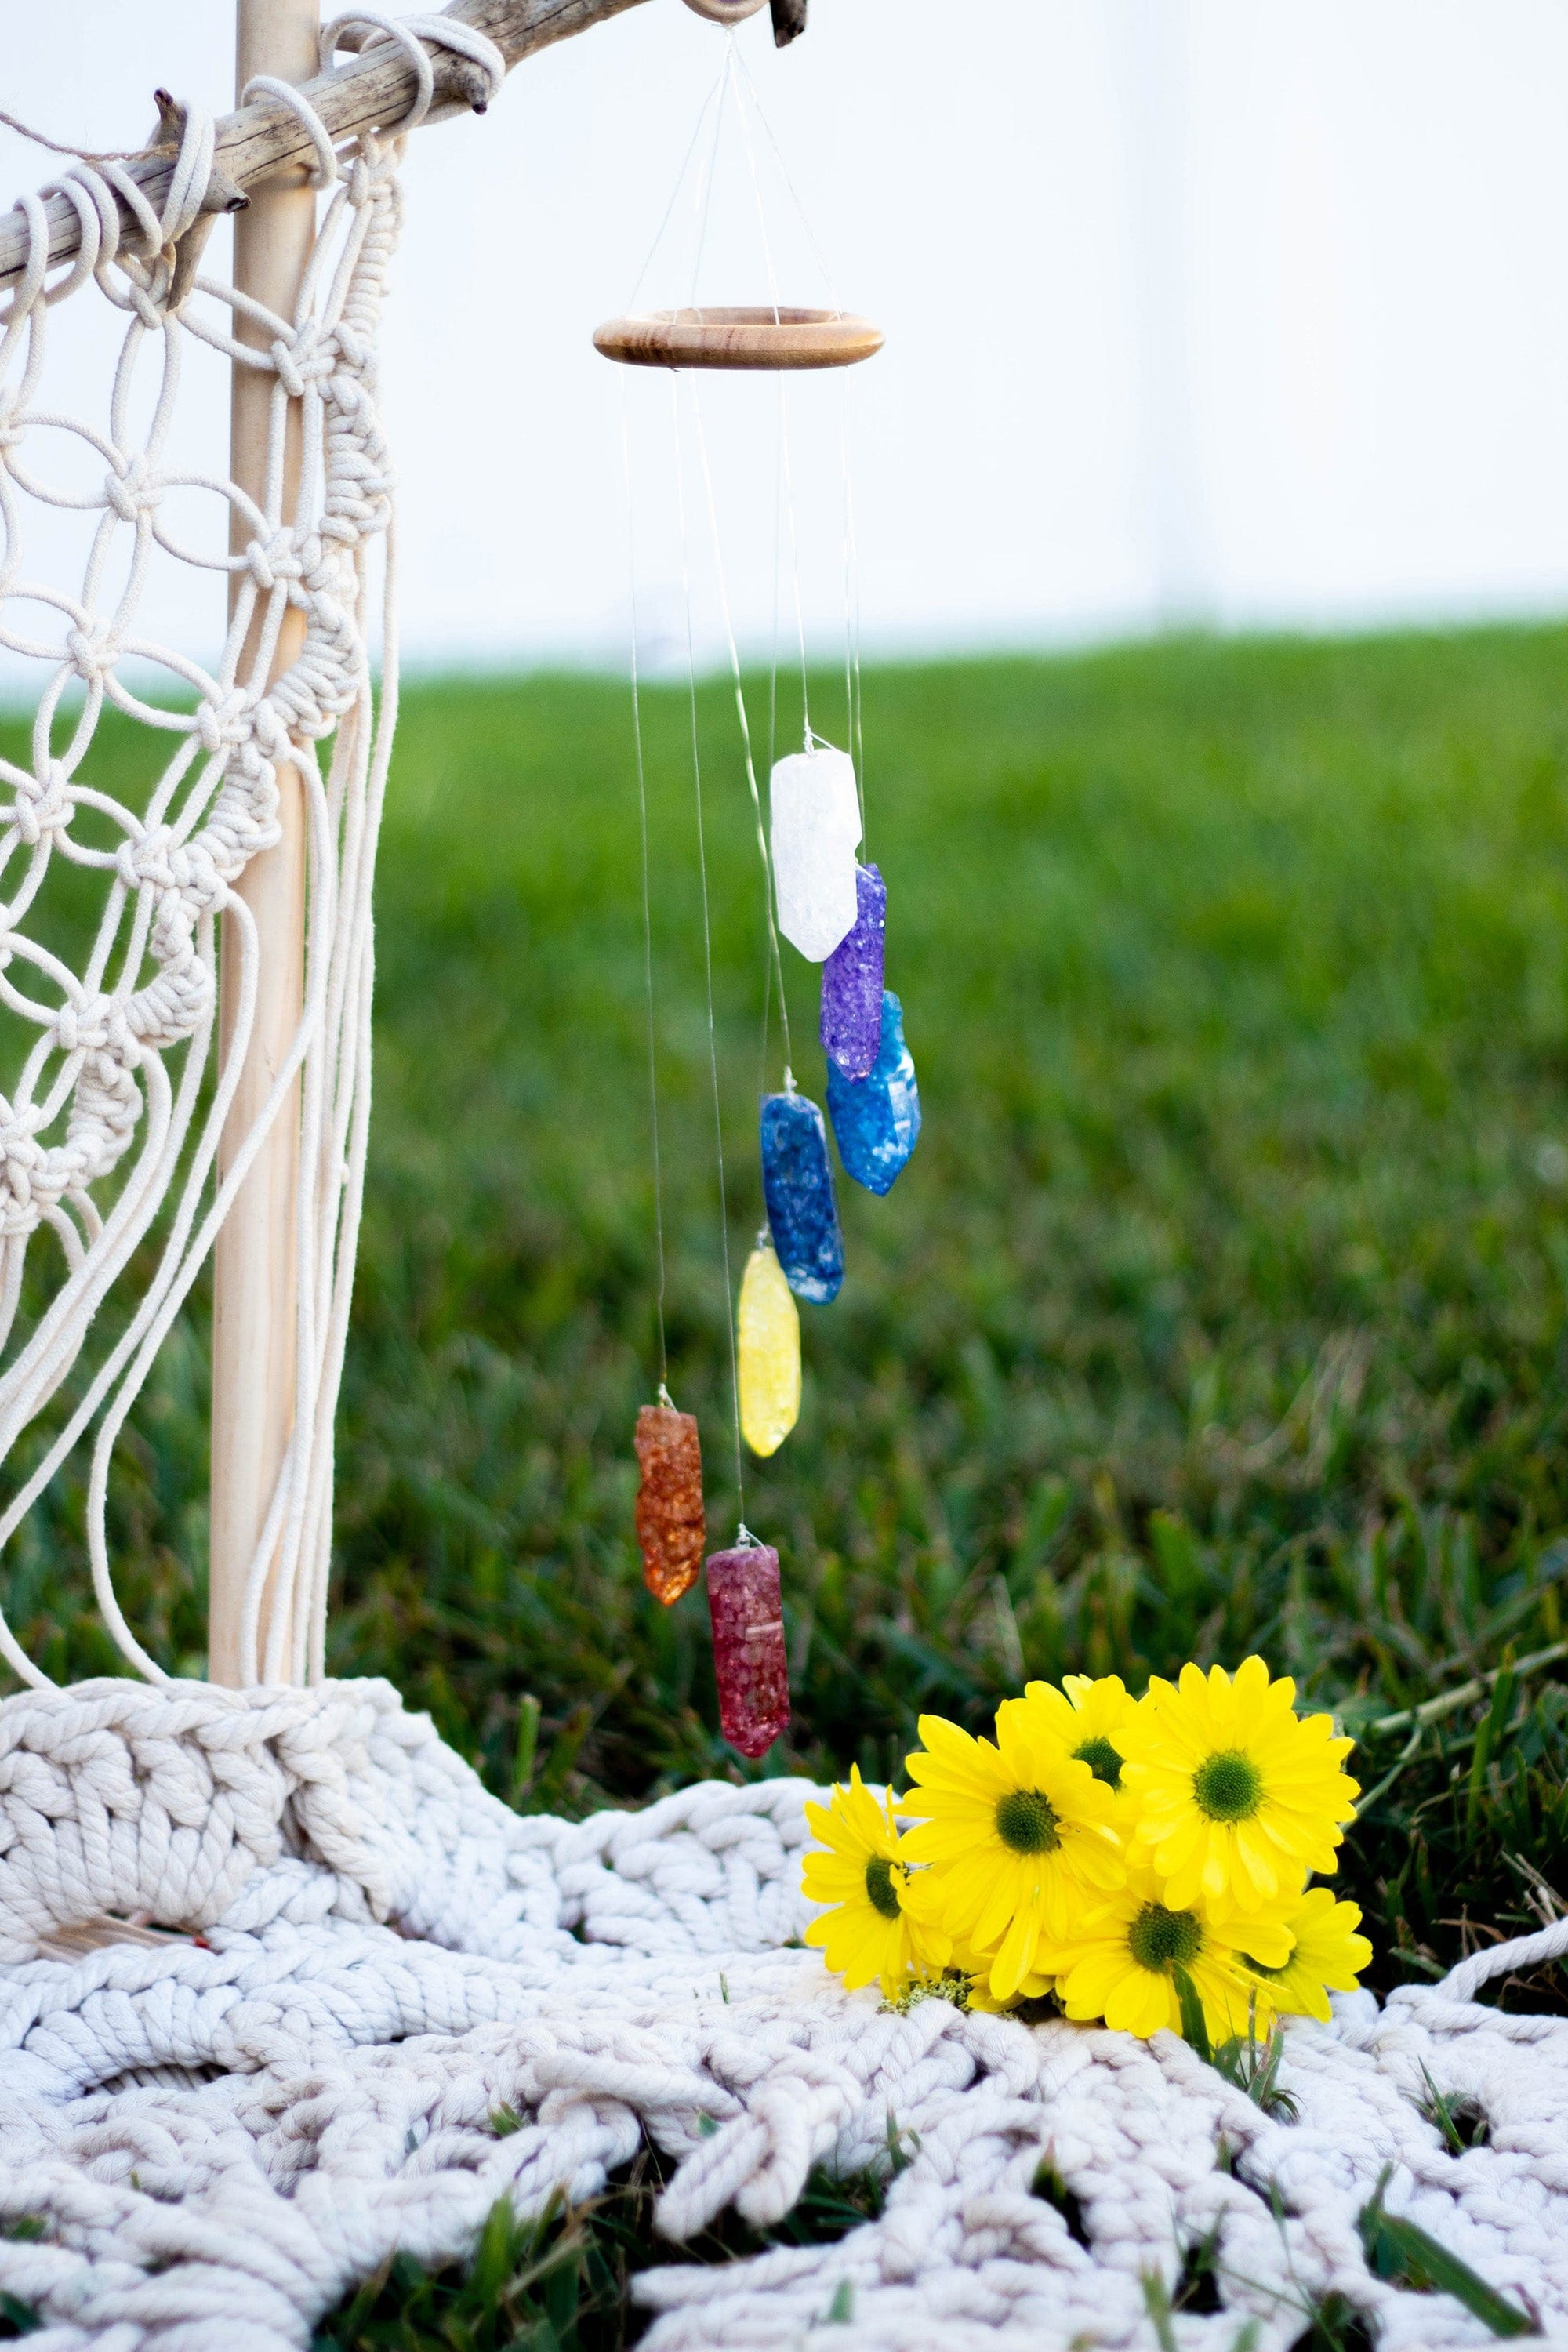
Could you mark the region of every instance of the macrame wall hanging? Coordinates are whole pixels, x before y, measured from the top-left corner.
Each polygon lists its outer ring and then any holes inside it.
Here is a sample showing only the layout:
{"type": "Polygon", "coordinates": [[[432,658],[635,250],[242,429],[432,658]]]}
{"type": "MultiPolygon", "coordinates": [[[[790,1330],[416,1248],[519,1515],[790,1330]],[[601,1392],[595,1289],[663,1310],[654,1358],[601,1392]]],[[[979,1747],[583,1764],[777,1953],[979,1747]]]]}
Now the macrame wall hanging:
{"type": "MultiPolygon", "coordinates": [[[[739,1527],[734,1543],[707,1559],[707,1585],[722,1734],[746,1758],[762,1757],[789,1724],[779,1552],[746,1528],[742,1444],[765,1460],[793,1430],[802,1402],[799,1299],[829,1306],[845,1280],[845,1253],[823,1109],[796,1086],[781,940],[821,970],[819,1024],[830,1126],[845,1173],[874,1194],[886,1194],[915,1147],[921,1112],[899,1000],[884,984],[888,888],[878,867],[858,857],[864,842],[863,751],[847,421],[843,435],[846,747],[834,746],[812,729],[787,393],[791,376],[848,369],[882,349],[880,331],[838,306],[806,309],[781,302],[754,152],[752,122],[767,125],[732,31],[763,0],[688,0],[697,12],[730,28],[722,63],[664,219],[667,228],[689,194],[694,233],[689,299],[673,310],[635,308],[664,234],[645,264],[628,311],[597,329],[595,347],[626,368],[670,372],[671,452],[677,477],[706,977],[721,1255],[731,1335],[731,1402],[739,1527]],[[766,1222],[743,1269],[737,1307],[731,1278],[696,688],[690,559],[686,541],[683,422],[697,451],[738,721],[735,761],[754,816],[767,950],[761,1052],[766,1067],[775,992],[782,1049],[781,1089],[762,1097],[757,1129],[766,1222]],[[704,373],[775,378],[779,483],[784,499],[801,662],[802,748],[770,761],[765,818],[723,555],[699,382],[704,373]],[[700,288],[720,142],[731,119],[746,148],[769,300],[746,307],[703,304],[700,288]]],[[[672,1606],[696,1580],[705,1539],[700,1440],[696,1421],[668,1397],[647,811],[638,685],[636,539],[632,547],[633,713],[641,830],[658,1285],[658,1401],[639,1412],[637,1531],[648,1590],[672,1606]]],[[[777,711],[778,645],[775,632],[767,709],[777,711]]],[[[630,431],[625,433],[629,513],[633,511],[630,431]]]]}

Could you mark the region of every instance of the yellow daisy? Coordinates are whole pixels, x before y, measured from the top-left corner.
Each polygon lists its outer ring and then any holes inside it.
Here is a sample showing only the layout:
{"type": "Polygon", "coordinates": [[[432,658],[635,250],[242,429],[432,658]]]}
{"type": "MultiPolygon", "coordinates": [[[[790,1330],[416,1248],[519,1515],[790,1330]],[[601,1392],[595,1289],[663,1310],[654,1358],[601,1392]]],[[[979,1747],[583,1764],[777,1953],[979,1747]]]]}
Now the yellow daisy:
{"type": "Polygon", "coordinates": [[[1336,1898],[1330,1889],[1316,1887],[1300,1895],[1279,1916],[1292,1945],[1285,1965],[1268,1965],[1265,1955],[1253,1956],[1247,1934],[1251,1922],[1237,1922],[1236,1932],[1244,1948],[1237,1954],[1239,1968],[1263,1983],[1276,2009],[1287,2013],[1309,2015],[1328,2022],[1331,2012],[1326,1992],[1356,1990],[1359,1972],[1370,1965],[1373,1950],[1367,1937],[1356,1933],[1363,1915],[1358,1906],[1336,1898]]]}
{"type": "MultiPolygon", "coordinates": [[[[1039,1950],[1038,1964],[1056,1972],[1058,1992],[1069,2020],[1102,2018],[1109,2026],[1146,2038],[1161,2028],[1182,2031],[1181,2000],[1174,1969],[1184,1969],[1201,2001],[1210,2038],[1217,2042],[1247,2032],[1249,2014],[1265,2025],[1272,2010],[1271,1989],[1259,1976],[1243,1973],[1226,1932],[1196,1908],[1169,1905],[1164,1885],[1153,1870],[1144,1866],[1132,1868],[1123,1889],[1088,1914],[1068,1937],[1039,1950]]],[[[1289,1939],[1260,1919],[1249,1923],[1271,1949],[1286,1950],[1289,1939]]]]}
{"type": "Polygon", "coordinates": [[[1059,1937],[1086,1897],[1118,1885],[1123,1870],[1114,1830],[1112,1793],[1083,1760],[1068,1757],[1026,1712],[1005,1706],[997,1714],[995,1746],[937,1717],[921,1717],[918,1727],[925,1746],[906,1759],[916,1787],[902,1801],[902,1810],[918,1819],[901,1844],[906,1860],[932,1865],[921,1897],[950,1936],[990,1955],[989,1990],[998,2000],[1009,2000],[1036,1971],[1036,1952],[1043,1934],[1059,1937]]]}
{"type": "Polygon", "coordinates": [[[939,1973],[948,1957],[950,1941],[938,1926],[916,1919],[902,1903],[910,1876],[894,1819],[891,1791],[885,1792],[881,1807],[862,1782],[857,1767],[852,1767],[849,1785],[835,1786],[828,1807],[807,1804],[806,1818],[823,1845],[805,1853],[802,1886],[808,1900],[831,1906],[806,1927],[805,1942],[824,1951],[826,1962],[853,1991],[877,1979],[888,1999],[913,1976],[939,1973]]]}
{"type": "Polygon", "coordinates": [[[1124,1755],[1117,1735],[1136,1711],[1136,1705],[1119,1676],[1064,1675],[1060,1688],[1039,1680],[1026,1684],[1023,1698],[1005,1701],[998,1711],[998,1719],[1016,1709],[1034,1718],[1041,1729],[1059,1741],[1066,1753],[1087,1763],[1094,1775],[1114,1792],[1120,1792],[1124,1755]]]}
{"type": "MultiPolygon", "coordinates": [[[[1003,2013],[1021,2002],[1041,2000],[1053,1991],[1055,1978],[1037,1969],[1023,1979],[1012,1995],[999,2000],[991,1990],[992,1955],[962,1941],[952,1944],[948,1969],[967,1979],[967,2007],[989,2013],[1003,2013]]],[[[919,1874],[912,1884],[917,1897],[935,1874],[928,1871],[919,1874]]]]}
{"type": "Polygon", "coordinates": [[[1339,1768],[1353,1741],[1334,1736],[1327,1714],[1299,1719],[1292,1710],[1296,1686],[1289,1677],[1271,1682],[1262,1659],[1246,1659],[1233,1679],[1221,1667],[1184,1666],[1176,1687],[1158,1678],[1117,1734],[1126,1758],[1121,1781],[1137,1812],[1131,1859],[1150,1862],[1168,1883],[1167,1900],[1182,1908],[1202,1897],[1251,1915],[1296,1889],[1310,1871],[1333,1873],[1343,1824],[1352,1818],[1359,1785],[1339,1768]]]}

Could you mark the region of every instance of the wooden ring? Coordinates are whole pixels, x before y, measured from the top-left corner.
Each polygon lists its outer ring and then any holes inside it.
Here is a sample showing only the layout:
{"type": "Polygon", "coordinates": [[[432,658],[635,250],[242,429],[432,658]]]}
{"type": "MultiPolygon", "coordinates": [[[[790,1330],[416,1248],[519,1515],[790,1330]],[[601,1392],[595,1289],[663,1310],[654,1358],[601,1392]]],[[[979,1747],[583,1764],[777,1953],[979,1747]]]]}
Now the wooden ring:
{"type": "Polygon", "coordinates": [[[710,21],[727,26],[735,25],[756,13],[767,4],[767,0],[686,0],[686,5],[700,16],[710,21]]]}
{"type": "Polygon", "coordinates": [[[883,346],[883,331],[864,318],[828,310],[744,306],[666,310],[617,318],[600,326],[594,334],[594,345],[603,355],[625,364],[684,369],[773,371],[823,369],[853,365],[874,355],[883,346]]]}

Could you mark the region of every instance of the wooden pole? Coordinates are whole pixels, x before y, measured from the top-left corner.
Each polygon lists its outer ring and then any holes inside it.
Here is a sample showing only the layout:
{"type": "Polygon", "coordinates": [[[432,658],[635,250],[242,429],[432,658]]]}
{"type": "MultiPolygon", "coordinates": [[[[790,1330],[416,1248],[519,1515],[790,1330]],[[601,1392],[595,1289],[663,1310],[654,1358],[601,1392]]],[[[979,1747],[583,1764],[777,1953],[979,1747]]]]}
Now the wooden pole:
{"type": "MultiPolygon", "coordinates": [[[[209,1678],[234,1686],[241,1682],[240,1630],[247,1579],[283,1463],[295,1414],[296,1216],[299,1174],[299,1083],[296,1079],[216,1238],[214,1285],[209,1645],[209,1678]]],[[[302,782],[296,767],[279,764],[280,841],[249,864],[237,887],[255,920],[258,962],[253,1035],[219,1150],[220,1178],[249,1132],[295,1037],[302,1008],[306,887],[306,817],[302,782]]],[[[235,283],[278,314],[291,319],[316,232],[316,196],[296,166],[290,181],[276,180],[235,218],[235,283]]],[[[318,0],[237,0],[237,98],[253,76],[267,72],[296,84],[311,80],[317,65],[318,0]]],[[[235,363],[231,396],[231,478],[258,501],[264,498],[273,377],[235,363]]],[[[241,940],[233,917],[225,919],[220,964],[220,1024],[226,1052],[239,993],[241,940]]],[[[301,415],[291,403],[286,447],[282,520],[291,521],[299,496],[301,415]]],[[[268,683],[296,660],[304,637],[304,616],[293,606],[285,614],[268,683]]],[[[257,1631],[257,1659],[264,1660],[273,1625],[275,1594],[268,1583],[257,1631]]],[[[241,660],[240,679],[248,677],[267,608],[259,602],[241,660]]],[[[250,534],[237,514],[231,520],[230,551],[242,549],[250,534]]],[[[259,343],[262,336],[241,320],[237,337],[259,343]]]]}

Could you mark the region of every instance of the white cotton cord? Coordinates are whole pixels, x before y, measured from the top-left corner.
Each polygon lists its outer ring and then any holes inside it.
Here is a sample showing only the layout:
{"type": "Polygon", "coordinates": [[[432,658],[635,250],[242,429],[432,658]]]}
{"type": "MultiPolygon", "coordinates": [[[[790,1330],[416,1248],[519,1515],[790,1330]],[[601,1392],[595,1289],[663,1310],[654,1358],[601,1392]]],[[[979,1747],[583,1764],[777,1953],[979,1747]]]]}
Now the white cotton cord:
{"type": "Polygon", "coordinates": [[[359,53],[388,42],[398,47],[415,69],[417,84],[416,98],[394,129],[402,135],[427,121],[439,121],[455,112],[468,110],[465,100],[453,100],[432,110],[435,95],[434,63],[425,44],[429,41],[482,68],[488,79],[487,104],[493,101],[504,80],[507,63],[498,46],[484,33],[447,15],[425,14],[399,17],[374,8],[355,8],[342,14],[322,28],[318,44],[321,71],[329,71],[346,31],[374,31],[379,40],[363,45],[359,53]]]}
{"type": "Polygon", "coordinates": [[[621,370],[621,436],[626,510],[630,634],[630,677],[635,765],[638,807],[649,1122],[656,1259],[656,1317],[661,1398],[667,1393],[668,1368],[665,1309],[667,1284],[659,1128],[656,1013],[652,934],[650,860],[645,759],[640,699],[636,517],[630,438],[629,395],[626,371],[621,370]]]}
{"type": "MultiPolygon", "coordinates": [[[[167,1671],[136,1639],[116,1596],[108,1520],[115,1444],[272,1121],[300,1118],[299,1297],[293,1340],[296,1422],[250,1582],[276,1591],[280,1611],[260,1659],[252,1625],[248,1672],[321,1675],[331,1531],[331,1441],[363,1178],[369,1078],[370,879],[395,704],[395,629],[387,628],[379,726],[367,662],[368,552],[391,523],[392,473],[374,394],[378,317],[399,221],[397,137],[371,137],[345,158],[290,320],[198,276],[176,315],[167,311],[176,242],[199,217],[213,164],[212,121],[192,108],[161,209],[113,163],[79,163],[58,183],[82,223],[82,254],[48,285],[47,215],[28,199],[29,261],[0,327],[0,498],[8,523],[0,572],[0,647],[42,672],[29,761],[0,761],[0,999],[37,1036],[0,1113],[0,1328],[17,1312],[28,1241],[41,1228],[58,1255],[34,1323],[0,1371],[0,1457],[8,1453],[78,1366],[98,1310],[156,1233],[158,1263],[119,1337],[83,1381],[64,1425],[0,1515],[0,1547],[74,1447],[90,1435],[86,1547],[107,1629],[135,1672],[162,1685],[167,1671]],[[309,945],[303,1017],[261,1113],[215,1188],[212,1176],[254,1022],[257,942],[233,882],[277,838],[277,770],[288,763],[303,778],[308,814],[309,945]],[[172,463],[186,335],[272,378],[268,453],[259,500],[221,478],[172,463]],[[82,420],[46,404],[47,320],[60,299],[93,282],[128,320],[104,415],[82,420]],[[139,616],[153,549],[238,581],[221,660],[211,669],[144,635],[139,616]],[[56,857],[101,880],[103,911],[84,961],[75,970],[28,934],[31,912],[56,857]],[[101,714],[111,706],[137,727],[168,735],[170,757],[139,813],[85,778],[101,714]],[[28,503],[97,513],[79,586],[68,593],[26,576],[28,503]],[[186,549],[161,520],[166,494],[195,487],[226,500],[245,541],[232,556],[186,549]],[[238,935],[237,1000],[216,1075],[216,926],[226,914],[238,935]],[[100,494],[56,484],[45,430],[77,436],[103,469],[100,494]],[[154,663],[192,698],[194,710],[153,705],[121,676],[122,663],[154,663]],[[283,522],[286,438],[298,415],[303,479],[297,514],[283,522]],[[303,612],[304,643],[279,677],[270,675],[286,613],[303,612]],[[267,349],[238,345],[234,316],[262,331],[267,349]],[[333,763],[323,778],[313,746],[336,730],[333,763]],[[73,820],[91,813],[93,846],[77,840],[73,820]]],[[[24,1681],[47,1681],[1,1619],[0,1653],[24,1681]]],[[[447,45],[483,65],[488,58],[464,33],[447,45]]]]}
{"type": "Polygon", "coordinates": [[[737,1508],[743,1517],[744,1495],[734,1297],[731,1267],[721,1092],[715,1024],[710,913],[702,793],[689,551],[679,402],[679,373],[671,372],[670,385],[686,635],[688,689],[701,905],[707,1027],[716,1153],[721,1255],[726,1307],[726,1328],[730,1360],[737,1508]]]}
{"type": "MultiPolygon", "coordinates": [[[[1372,2337],[1426,2352],[1472,2352],[1482,2325],[1458,2299],[1379,2277],[1359,2221],[1373,2198],[1440,2242],[1552,2344],[1568,2336],[1568,2213],[1550,2185],[1568,2158],[1568,2048],[1561,2018],[1480,2007],[1472,1961],[1438,1985],[1335,1998],[1330,2021],[1286,2018],[1273,2064],[1289,2112],[1268,2114],[1169,2031],[1144,2042],[1093,2025],[964,2012],[940,1997],[889,2009],[871,1985],[851,1993],[802,1940],[815,1916],[801,1883],[821,1790],[800,1779],[699,1782],[636,1811],[519,1818],[381,1680],[245,1692],[110,1678],[0,1701],[0,2293],[29,2305],[61,2352],[152,2352],[165,2341],[296,2352],[349,2286],[406,2253],[428,2268],[468,2258],[499,2199],[524,2221],[596,2199],[646,2146],[662,2152],[658,2231],[679,2248],[732,2213],[764,2238],[796,2207],[816,2167],[883,2183],[876,2214],[838,2241],[654,2266],[633,2282],[650,2352],[845,2341],[943,2352],[1150,2343],[1150,2282],[1172,2294],[1201,2246],[1223,2308],[1185,2316],[1183,2340],[1220,2351],[1298,2341],[1304,2314],[1336,2297],[1372,2337]],[[1488,2116],[1490,2132],[1456,2158],[1432,2119],[1434,2096],[1488,2116]],[[1045,2164],[1083,2214],[1079,2229],[1037,2192],[1045,2164]]],[[[1568,1922],[1476,1959],[1515,1968],[1563,1952],[1568,1922]]]]}
{"type": "Polygon", "coordinates": [[[339,174],[339,163],[332,139],[316,109],[299,88],[274,75],[261,74],[250,78],[240,93],[240,106],[251,104],[259,94],[283,105],[299,121],[309,135],[315,149],[316,162],[306,183],[319,191],[335,184],[339,174]]]}
{"type": "Polygon", "coordinates": [[[1452,1969],[1432,1990],[1456,2004],[1472,2002],[1482,1987],[1500,1976],[1524,1971],[1559,1960],[1568,1952],[1568,1916],[1552,1922],[1538,1932],[1494,1946],[1485,1947],[1452,1969]]]}

